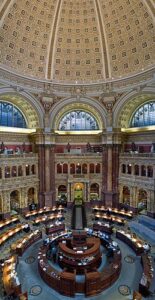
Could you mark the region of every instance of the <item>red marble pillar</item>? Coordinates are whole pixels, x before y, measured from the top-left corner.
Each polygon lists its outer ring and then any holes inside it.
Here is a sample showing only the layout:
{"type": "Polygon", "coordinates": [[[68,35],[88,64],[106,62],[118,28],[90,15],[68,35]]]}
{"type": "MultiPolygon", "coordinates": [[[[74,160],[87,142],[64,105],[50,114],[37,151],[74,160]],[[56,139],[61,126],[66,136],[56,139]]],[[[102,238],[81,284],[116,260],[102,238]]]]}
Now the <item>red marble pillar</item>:
{"type": "Polygon", "coordinates": [[[37,146],[38,158],[39,159],[38,164],[38,168],[39,184],[39,207],[41,207],[45,206],[44,194],[45,188],[45,145],[42,144],[37,146]]]}
{"type": "Polygon", "coordinates": [[[50,167],[51,177],[51,185],[52,197],[52,201],[54,205],[56,200],[56,195],[55,180],[55,145],[52,145],[51,148],[50,159],[51,163],[50,167]]]}
{"type": "Polygon", "coordinates": [[[104,147],[103,148],[103,196],[104,204],[109,207],[117,207],[118,205],[118,186],[119,166],[119,147],[120,146],[111,144],[104,147]]]}

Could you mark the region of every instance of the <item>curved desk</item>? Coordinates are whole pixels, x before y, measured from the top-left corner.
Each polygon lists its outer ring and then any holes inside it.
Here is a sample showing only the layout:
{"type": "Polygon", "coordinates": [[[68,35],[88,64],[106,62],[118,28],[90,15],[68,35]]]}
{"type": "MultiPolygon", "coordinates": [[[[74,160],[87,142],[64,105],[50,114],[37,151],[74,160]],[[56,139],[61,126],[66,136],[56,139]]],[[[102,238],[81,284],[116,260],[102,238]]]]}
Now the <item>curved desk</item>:
{"type": "MultiPolygon", "coordinates": [[[[67,270],[66,268],[59,273],[54,267],[49,264],[46,254],[48,250],[48,246],[42,246],[38,254],[38,266],[39,272],[43,280],[51,287],[60,293],[66,296],[70,297],[74,297],[76,293],[82,293],[88,296],[96,295],[101,292],[105,289],[110,286],[118,279],[121,269],[121,254],[119,248],[115,248],[112,244],[112,239],[104,239],[103,234],[101,239],[92,237],[94,233],[93,232],[91,237],[87,236],[88,244],[94,245],[84,253],[75,253],[73,249],[69,249],[69,254],[68,253],[68,248],[65,243],[62,242],[62,238],[68,235],[64,232],[58,236],[52,238],[51,241],[52,242],[60,239],[61,241],[59,244],[61,250],[64,254],[71,255],[74,260],[75,268],[73,262],[70,269],[69,263],[69,259],[67,262],[67,270]],[[85,265],[79,266],[82,268],[84,275],[84,281],[79,283],[76,278],[77,269],[76,256],[77,254],[79,260],[85,259],[88,253],[98,253],[98,249],[100,249],[100,242],[107,247],[113,247],[114,253],[113,258],[112,256],[108,266],[104,268],[102,272],[97,271],[96,266],[94,265],[87,269],[85,265]]],[[[65,266],[66,261],[63,265],[65,266]]]]}
{"type": "Polygon", "coordinates": [[[139,238],[135,237],[135,235],[131,233],[128,233],[122,230],[118,230],[117,232],[116,230],[116,237],[124,242],[129,246],[135,251],[136,255],[141,255],[144,251],[144,247],[143,249],[144,244],[139,238]]]}
{"type": "Polygon", "coordinates": [[[85,272],[85,270],[91,270],[94,268],[99,267],[101,261],[100,242],[100,238],[90,237],[86,239],[86,244],[85,246],[77,247],[73,247],[73,249],[69,248],[66,244],[62,243],[59,243],[59,248],[58,252],[59,258],[59,263],[62,268],[67,268],[70,270],[74,270],[76,267],[76,272],[77,274],[81,274],[85,272]]]}
{"type": "Polygon", "coordinates": [[[17,242],[12,244],[11,246],[11,250],[20,256],[22,256],[25,250],[29,247],[34,243],[40,239],[42,238],[42,232],[38,230],[35,231],[31,233],[27,236],[19,240],[17,240],[17,242]]]}
{"type": "Polygon", "coordinates": [[[141,262],[143,267],[143,272],[142,277],[139,284],[139,292],[145,297],[149,296],[150,292],[149,291],[150,286],[153,279],[153,268],[152,261],[150,256],[146,254],[142,254],[141,258],[141,262]]]}
{"type": "Polygon", "coordinates": [[[12,256],[4,262],[3,270],[2,281],[3,279],[4,288],[8,296],[14,293],[17,297],[20,293],[21,295],[21,285],[18,278],[16,274],[16,265],[18,261],[18,260],[17,256],[12,256]]]}

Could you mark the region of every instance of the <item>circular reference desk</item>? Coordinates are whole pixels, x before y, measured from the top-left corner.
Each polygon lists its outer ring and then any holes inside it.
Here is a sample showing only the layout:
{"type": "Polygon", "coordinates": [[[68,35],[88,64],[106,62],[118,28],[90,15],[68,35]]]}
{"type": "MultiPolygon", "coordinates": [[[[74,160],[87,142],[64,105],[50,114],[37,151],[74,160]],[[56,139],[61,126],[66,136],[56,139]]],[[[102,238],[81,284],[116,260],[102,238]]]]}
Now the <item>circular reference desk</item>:
{"type": "Polygon", "coordinates": [[[50,287],[54,289],[58,292],[62,294],[70,297],[74,297],[76,293],[82,293],[88,296],[95,295],[101,292],[110,286],[116,281],[119,276],[121,269],[121,255],[120,250],[117,246],[113,246],[112,241],[108,236],[101,233],[101,235],[97,237],[95,232],[91,231],[91,235],[89,231],[85,232],[86,236],[86,240],[79,241],[73,239],[72,232],[62,232],[61,234],[52,237],[49,245],[41,247],[38,254],[38,266],[39,272],[42,278],[50,287]],[[54,267],[49,261],[47,257],[47,252],[54,242],[58,244],[58,261],[64,269],[59,272],[54,267]],[[113,255],[111,256],[109,261],[105,268],[100,272],[97,269],[101,262],[100,243],[109,250],[110,248],[113,252],[113,255]],[[76,276],[78,274],[83,274],[84,280],[79,282],[76,276]]]}
{"type": "Polygon", "coordinates": [[[100,239],[99,238],[91,237],[90,237],[86,239],[86,242],[84,246],[82,246],[78,247],[78,246],[71,248],[71,246],[70,239],[66,240],[69,243],[64,243],[60,242],[59,245],[58,249],[59,259],[59,263],[62,268],[67,268],[68,270],[72,270],[76,269],[76,274],[84,274],[86,269],[91,271],[94,268],[100,267],[99,266],[101,262],[100,239]]]}

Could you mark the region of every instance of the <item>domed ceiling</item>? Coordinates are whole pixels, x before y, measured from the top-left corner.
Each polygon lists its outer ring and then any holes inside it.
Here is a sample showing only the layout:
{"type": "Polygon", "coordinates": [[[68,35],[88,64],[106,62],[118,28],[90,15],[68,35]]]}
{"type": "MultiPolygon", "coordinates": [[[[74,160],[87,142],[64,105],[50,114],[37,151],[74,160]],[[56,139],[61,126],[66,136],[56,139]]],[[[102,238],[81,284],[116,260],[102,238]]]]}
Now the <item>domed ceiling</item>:
{"type": "Polygon", "coordinates": [[[0,58],[2,66],[8,69],[29,77],[34,77],[42,80],[47,79],[56,82],[68,82],[72,83],[81,82],[98,82],[110,79],[116,79],[126,77],[152,67],[155,62],[155,0],[52,0],[0,0],[1,13],[0,48],[0,58]]]}

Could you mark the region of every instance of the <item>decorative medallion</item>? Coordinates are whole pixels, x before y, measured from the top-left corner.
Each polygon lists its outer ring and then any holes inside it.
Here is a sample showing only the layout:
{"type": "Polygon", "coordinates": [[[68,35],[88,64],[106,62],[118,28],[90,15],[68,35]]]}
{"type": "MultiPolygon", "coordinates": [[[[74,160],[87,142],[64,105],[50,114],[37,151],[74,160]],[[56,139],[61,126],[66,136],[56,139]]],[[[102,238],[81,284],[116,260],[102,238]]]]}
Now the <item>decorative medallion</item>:
{"type": "Polygon", "coordinates": [[[35,260],[36,259],[32,256],[30,256],[26,258],[25,261],[27,264],[32,264],[35,260]]]}
{"type": "Polygon", "coordinates": [[[124,257],[124,261],[131,264],[135,262],[135,257],[131,255],[128,255],[124,257]]]}
{"type": "Polygon", "coordinates": [[[131,294],[131,290],[130,287],[129,287],[126,285],[120,285],[118,288],[119,293],[123,295],[124,296],[130,295],[131,294]]]}
{"type": "Polygon", "coordinates": [[[38,296],[42,291],[42,290],[41,286],[37,285],[33,286],[30,288],[30,294],[34,296],[38,296]]]}

